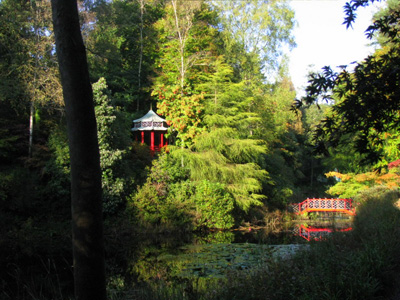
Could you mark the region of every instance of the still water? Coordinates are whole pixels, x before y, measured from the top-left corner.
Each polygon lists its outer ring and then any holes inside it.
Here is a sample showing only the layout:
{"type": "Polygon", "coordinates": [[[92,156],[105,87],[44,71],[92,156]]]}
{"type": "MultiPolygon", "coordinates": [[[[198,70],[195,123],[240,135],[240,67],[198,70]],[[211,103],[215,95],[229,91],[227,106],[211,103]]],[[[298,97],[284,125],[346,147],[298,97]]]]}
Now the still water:
{"type": "Polygon", "coordinates": [[[168,280],[172,278],[179,278],[183,279],[196,277],[217,278],[224,275],[227,270],[238,270],[249,269],[271,259],[278,249],[287,249],[296,250],[311,242],[325,239],[335,231],[351,231],[351,223],[341,220],[332,224],[326,221],[317,221],[310,223],[299,223],[286,228],[281,227],[279,231],[272,231],[267,228],[242,228],[238,230],[206,232],[194,234],[176,235],[172,234],[148,235],[139,236],[132,247],[124,247],[120,249],[126,249],[120,256],[120,260],[114,261],[113,265],[117,274],[124,274],[125,279],[129,278],[133,282],[147,282],[160,279],[168,280]]]}

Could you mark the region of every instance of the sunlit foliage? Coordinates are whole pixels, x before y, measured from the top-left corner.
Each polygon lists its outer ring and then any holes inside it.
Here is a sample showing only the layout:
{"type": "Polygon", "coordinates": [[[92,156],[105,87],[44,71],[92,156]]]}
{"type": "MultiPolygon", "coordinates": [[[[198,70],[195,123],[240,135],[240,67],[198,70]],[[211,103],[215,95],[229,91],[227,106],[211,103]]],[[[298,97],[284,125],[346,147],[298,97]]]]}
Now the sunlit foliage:
{"type": "Polygon", "coordinates": [[[350,173],[346,174],[342,174],[338,172],[330,172],[325,175],[328,177],[334,177],[338,182],[327,191],[327,192],[332,195],[345,198],[351,198],[355,196],[362,191],[378,186],[385,187],[389,189],[394,189],[399,188],[400,184],[400,176],[397,168],[387,171],[383,171],[382,173],[374,172],[369,172],[356,174],[350,173]]]}

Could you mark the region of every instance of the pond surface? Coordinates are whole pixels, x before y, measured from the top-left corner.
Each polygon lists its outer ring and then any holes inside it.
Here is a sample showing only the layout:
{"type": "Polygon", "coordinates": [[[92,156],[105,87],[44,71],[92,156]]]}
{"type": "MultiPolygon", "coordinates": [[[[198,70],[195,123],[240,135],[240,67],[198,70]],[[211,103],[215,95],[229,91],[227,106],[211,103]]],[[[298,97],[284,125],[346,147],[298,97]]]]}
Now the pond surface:
{"type": "MultiPolygon", "coordinates": [[[[108,227],[105,240],[106,252],[106,272],[109,279],[108,284],[108,290],[119,292],[125,289],[149,286],[162,280],[169,284],[193,282],[193,279],[198,280],[218,279],[224,277],[226,272],[247,270],[260,266],[264,263],[269,261],[278,253],[292,254],[287,249],[296,251],[307,246],[311,240],[325,238],[332,233],[332,226],[341,230],[350,228],[350,224],[341,221],[332,225],[330,220],[319,220],[311,223],[303,221],[295,225],[287,227],[283,226],[274,232],[267,228],[245,227],[230,231],[215,231],[185,234],[172,233],[168,234],[144,234],[138,235],[129,228],[115,227],[108,227]],[[305,236],[306,232],[314,232],[314,235],[305,236]]],[[[46,291],[50,299],[56,298],[60,292],[67,298],[73,295],[73,281],[72,254],[70,250],[70,236],[61,234],[57,239],[57,243],[50,239],[51,243],[43,242],[32,243],[24,242],[23,252],[18,251],[14,253],[7,249],[2,258],[7,258],[7,268],[3,268],[2,277],[3,295],[7,294],[12,295],[8,299],[18,299],[17,295],[35,291],[43,297],[42,291],[46,291]]],[[[24,298],[29,299],[34,297],[27,296],[24,298]]]]}
{"type": "Polygon", "coordinates": [[[302,248],[312,240],[317,241],[326,238],[335,231],[344,231],[351,230],[351,225],[346,218],[332,224],[331,220],[320,220],[307,223],[303,222],[277,232],[272,232],[266,228],[242,228],[230,231],[219,231],[182,235],[166,234],[154,235],[146,235],[139,237],[131,248],[124,246],[127,251],[120,255],[123,263],[118,266],[119,274],[126,274],[125,278],[129,277],[131,282],[148,282],[161,279],[166,280],[174,279],[207,278],[216,278],[223,277],[228,270],[244,270],[259,266],[276,256],[292,255],[296,251],[302,248]]]}

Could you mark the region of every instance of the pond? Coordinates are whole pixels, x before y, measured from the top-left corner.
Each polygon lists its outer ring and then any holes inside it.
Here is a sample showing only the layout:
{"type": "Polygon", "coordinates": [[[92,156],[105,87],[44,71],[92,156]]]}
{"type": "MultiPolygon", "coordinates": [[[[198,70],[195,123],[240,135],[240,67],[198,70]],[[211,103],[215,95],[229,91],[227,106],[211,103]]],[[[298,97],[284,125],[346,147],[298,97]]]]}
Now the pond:
{"type": "Polygon", "coordinates": [[[206,278],[222,278],[229,270],[244,270],[254,268],[276,257],[283,257],[292,255],[311,241],[317,241],[326,238],[335,231],[344,231],[351,230],[351,225],[347,218],[343,220],[336,219],[332,225],[332,219],[326,220],[321,219],[306,223],[306,222],[299,223],[286,228],[281,228],[280,232],[272,232],[266,228],[254,228],[250,227],[229,231],[219,231],[180,235],[146,235],[140,236],[133,242],[132,247],[123,247],[126,251],[120,254],[120,261],[114,261],[115,274],[125,274],[124,279],[130,282],[150,282],[156,280],[206,278]]]}
{"type": "MultiPolygon", "coordinates": [[[[150,286],[156,282],[165,282],[169,284],[198,282],[202,280],[217,280],[224,277],[227,272],[232,271],[251,270],[278,256],[291,255],[299,249],[306,247],[311,241],[325,238],[332,233],[333,228],[341,230],[350,230],[351,226],[347,220],[335,219],[332,225],[331,218],[326,220],[320,219],[310,222],[303,221],[287,226],[283,225],[272,232],[269,228],[253,227],[244,227],[230,231],[216,231],[182,234],[137,234],[131,232],[132,228],[118,229],[108,227],[106,238],[106,272],[109,279],[108,290],[119,292],[135,287],[150,286]],[[114,230],[123,230],[118,232],[114,230]]],[[[7,299],[31,299],[30,293],[35,291],[44,299],[43,290],[49,299],[57,299],[59,293],[63,294],[63,300],[73,293],[72,280],[72,259],[70,251],[70,236],[62,235],[56,240],[50,239],[51,243],[41,242],[36,243],[30,242],[24,244],[23,252],[7,252],[2,256],[7,259],[7,269],[3,269],[3,295],[10,295],[7,299]]]]}

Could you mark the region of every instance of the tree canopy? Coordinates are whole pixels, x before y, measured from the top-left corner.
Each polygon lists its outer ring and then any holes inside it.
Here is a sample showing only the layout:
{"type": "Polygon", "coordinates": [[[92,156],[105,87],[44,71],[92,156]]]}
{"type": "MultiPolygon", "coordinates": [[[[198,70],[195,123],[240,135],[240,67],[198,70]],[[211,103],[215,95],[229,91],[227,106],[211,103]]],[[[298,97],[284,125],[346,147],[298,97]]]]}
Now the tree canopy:
{"type": "MultiPolygon", "coordinates": [[[[363,162],[375,163],[384,158],[384,148],[389,144],[395,142],[396,138],[396,133],[399,127],[399,73],[399,33],[398,26],[400,13],[398,4],[392,3],[387,10],[378,15],[371,26],[365,32],[372,39],[379,35],[380,47],[374,53],[360,62],[354,65],[354,70],[349,70],[345,66],[341,72],[335,72],[329,67],[325,67],[322,73],[310,75],[309,85],[306,89],[307,95],[299,104],[311,104],[323,100],[333,103],[332,109],[316,132],[316,140],[318,144],[318,150],[325,151],[329,147],[335,147],[342,142],[351,143],[362,156],[363,162]]],[[[367,5],[375,1],[351,1],[345,5],[346,16],[345,23],[349,28],[356,18],[356,11],[359,7],[367,5]]]]}

